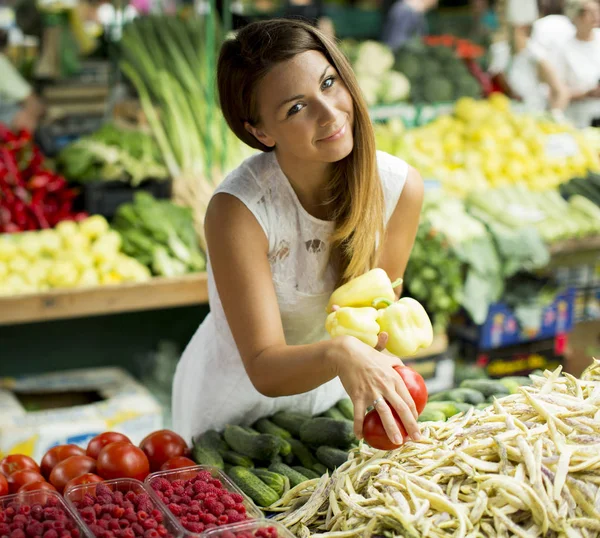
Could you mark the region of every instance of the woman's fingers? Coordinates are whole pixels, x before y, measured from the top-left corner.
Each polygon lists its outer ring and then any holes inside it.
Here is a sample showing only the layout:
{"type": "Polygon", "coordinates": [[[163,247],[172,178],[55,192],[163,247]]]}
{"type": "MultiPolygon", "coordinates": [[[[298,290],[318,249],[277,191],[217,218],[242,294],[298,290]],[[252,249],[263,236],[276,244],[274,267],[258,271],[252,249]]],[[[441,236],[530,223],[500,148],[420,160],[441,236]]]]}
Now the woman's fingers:
{"type": "MultiPolygon", "coordinates": [[[[389,395],[388,400],[389,404],[393,407],[409,437],[416,441],[420,439],[420,431],[419,426],[408,402],[397,393],[393,393],[389,395]]],[[[410,402],[412,401],[409,394],[410,402]]]]}
{"type": "Polygon", "coordinates": [[[378,336],[378,340],[377,344],[375,348],[378,351],[383,351],[385,348],[387,344],[388,338],[388,333],[384,332],[380,332],[378,336]]]}
{"type": "Polygon", "coordinates": [[[363,428],[364,418],[366,411],[366,404],[361,401],[353,402],[354,406],[354,432],[357,439],[363,439],[363,428]]]}
{"type": "Polygon", "coordinates": [[[395,418],[386,400],[381,400],[375,408],[381,419],[384,428],[388,437],[394,444],[399,445],[403,443],[403,437],[395,418]]]}
{"type": "Polygon", "coordinates": [[[403,401],[407,406],[415,422],[419,415],[418,414],[415,403],[402,378],[398,374],[398,379],[396,379],[395,384],[396,393],[400,396],[403,401]]]}

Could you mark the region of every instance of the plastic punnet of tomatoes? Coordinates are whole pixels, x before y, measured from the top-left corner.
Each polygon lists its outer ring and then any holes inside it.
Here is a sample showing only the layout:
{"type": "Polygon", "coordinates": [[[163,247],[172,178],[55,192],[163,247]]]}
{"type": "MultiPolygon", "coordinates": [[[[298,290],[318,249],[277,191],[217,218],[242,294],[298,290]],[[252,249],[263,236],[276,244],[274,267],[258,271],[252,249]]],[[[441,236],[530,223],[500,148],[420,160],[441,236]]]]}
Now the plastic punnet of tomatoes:
{"type": "Polygon", "coordinates": [[[0,498],[0,536],[8,536],[18,538],[59,538],[63,537],[82,538],[86,536],[86,532],[78,517],[73,513],[57,492],[44,490],[25,492],[5,496],[0,498]]]}
{"type": "Polygon", "coordinates": [[[143,483],[133,479],[116,479],[97,483],[93,483],[76,486],[68,490],[65,494],[66,501],[78,514],[91,533],[98,538],[177,538],[181,533],[172,515],[154,499],[143,483]]]}
{"type": "Polygon", "coordinates": [[[262,512],[225,474],[215,467],[199,466],[154,473],[148,476],[145,482],[157,500],[163,503],[175,517],[187,536],[198,536],[212,529],[219,528],[225,525],[262,518],[262,512]]]}
{"type": "Polygon", "coordinates": [[[208,531],[203,535],[203,538],[294,538],[294,535],[289,532],[284,526],[276,522],[263,519],[224,526],[219,528],[208,531]]]}

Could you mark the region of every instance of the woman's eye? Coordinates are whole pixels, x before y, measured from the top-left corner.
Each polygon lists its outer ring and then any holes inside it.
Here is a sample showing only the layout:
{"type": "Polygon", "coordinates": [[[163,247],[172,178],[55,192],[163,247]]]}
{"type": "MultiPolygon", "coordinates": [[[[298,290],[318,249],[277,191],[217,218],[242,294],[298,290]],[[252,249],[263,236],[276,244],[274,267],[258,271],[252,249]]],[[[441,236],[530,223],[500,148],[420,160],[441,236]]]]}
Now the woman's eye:
{"type": "Polygon", "coordinates": [[[324,80],[322,84],[322,89],[327,89],[333,86],[334,84],[335,78],[336,77],[332,76],[324,80]]]}
{"type": "Polygon", "coordinates": [[[296,104],[288,110],[287,117],[291,116],[297,113],[302,109],[302,105],[298,103],[299,104],[296,104]]]}

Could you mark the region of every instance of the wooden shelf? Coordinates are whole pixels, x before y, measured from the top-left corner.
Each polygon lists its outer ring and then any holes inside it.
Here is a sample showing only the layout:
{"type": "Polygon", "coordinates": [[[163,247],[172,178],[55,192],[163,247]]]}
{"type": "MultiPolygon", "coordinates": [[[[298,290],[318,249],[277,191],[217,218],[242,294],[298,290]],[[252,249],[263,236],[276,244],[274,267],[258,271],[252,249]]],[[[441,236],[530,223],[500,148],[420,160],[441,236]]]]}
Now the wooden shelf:
{"type": "Polygon", "coordinates": [[[207,273],[196,273],[177,278],[154,278],[148,282],[97,287],[84,289],[55,290],[47,292],[8,297],[0,297],[0,325],[10,325],[34,322],[149,310],[204,304],[208,303],[207,273]]]}

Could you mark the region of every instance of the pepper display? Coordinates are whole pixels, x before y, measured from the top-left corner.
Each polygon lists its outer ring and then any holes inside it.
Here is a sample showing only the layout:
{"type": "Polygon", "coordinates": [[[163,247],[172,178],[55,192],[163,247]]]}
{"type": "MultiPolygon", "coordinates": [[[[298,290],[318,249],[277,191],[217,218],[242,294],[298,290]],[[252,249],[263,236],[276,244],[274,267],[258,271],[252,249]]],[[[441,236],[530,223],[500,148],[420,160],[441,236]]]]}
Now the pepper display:
{"type": "Polygon", "coordinates": [[[342,307],[328,315],[326,322],[326,329],[332,337],[346,335],[354,336],[373,348],[377,344],[380,327],[377,321],[379,313],[375,308],[369,307],[354,308],[350,307],[342,307]]]}
{"type": "Polygon", "coordinates": [[[31,134],[25,131],[14,133],[0,123],[0,233],[5,232],[9,233],[50,228],[64,220],[80,220],[87,215],[73,211],[73,202],[77,192],[69,188],[64,178],[44,168],[43,157],[39,149],[33,143],[31,134]]]}
{"type": "Polygon", "coordinates": [[[380,301],[394,301],[396,297],[395,295],[394,288],[402,284],[402,278],[392,282],[385,271],[380,268],[376,268],[348,282],[335,290],[331,296],[327,308],[327,313],[332,312],[333,306],[336,305],[340,307],[377,307],[380,301]]]}

